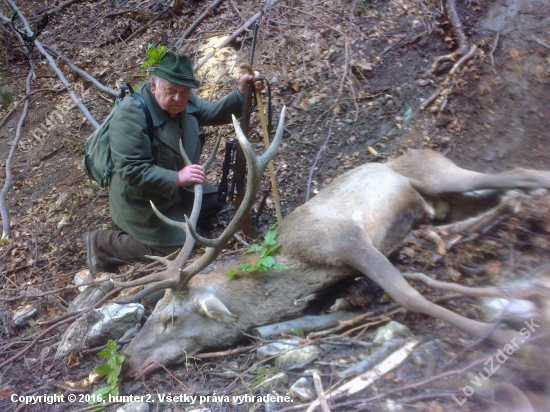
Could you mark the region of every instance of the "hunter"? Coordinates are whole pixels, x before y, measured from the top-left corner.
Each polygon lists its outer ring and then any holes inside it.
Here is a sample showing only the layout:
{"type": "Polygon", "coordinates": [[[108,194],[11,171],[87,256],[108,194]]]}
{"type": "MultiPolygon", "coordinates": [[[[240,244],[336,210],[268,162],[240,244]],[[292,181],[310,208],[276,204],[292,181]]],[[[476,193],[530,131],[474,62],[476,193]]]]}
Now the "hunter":
{"type": "Polygon", "coordinates": [[[217,188],[205,182],[205,172],[198,162],[203,145],[199,137],[199,127],[231,123],[231,114],[240,116],[242,112],[246,83],[252,80],[256,90],[261,90],[265,87],[258,72],[253,76],[247,73],[241,77],[238,88],[217,103],[211,103],[197,97],[192,91],[199,83],[194,76],[190,57],[167,51],[153,71],[150,80],[137,88],[136,92],[142,95],[150,112],[154,128],[154,140],[148,136],[145,115],[136,99],[127,98],[120,103],[111,121],[109,133],[114,172],[109,185],[109,207],[111,217],[120,230],[97,230],[84,234],[83,241],[87,254],[87,264],[92,275],[102,272],[114,272],[118,266],[139,261],[146,261],[145,255],[155,255],[166,256],[181,247],[185,240],[184,232],[161,221],[154,213],[150,205],[151,200],[164,215],[174,220],[182,221],[184,214],[190,214],[193,202],[193,185],[202,183],[204,194],[199,222],[217,214],[223,206],[218,204],[217,188]],[[192,165],[184,167],[179,147],[180,140],[192,165]]]}

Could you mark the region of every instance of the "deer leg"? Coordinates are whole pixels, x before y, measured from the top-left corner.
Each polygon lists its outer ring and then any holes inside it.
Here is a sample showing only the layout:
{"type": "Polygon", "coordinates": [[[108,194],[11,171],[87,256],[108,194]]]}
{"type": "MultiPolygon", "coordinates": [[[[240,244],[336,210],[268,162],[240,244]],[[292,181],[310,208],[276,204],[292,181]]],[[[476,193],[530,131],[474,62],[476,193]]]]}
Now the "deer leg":
{"type": "Polygon", "coordinates": [[[426,314],[443,320],[476,337],[488,337],[501,345],[511,340],[512,334],[496,329],[493,325],[480,322],[466,318],[431,302],[426,299],[406,281],[402,275],[381,252],[376,249],[368,237],[367,233],[359,227],[346,231],[347,242],[333,242],[341,259],[351,266],[360,271],[374,281],[381,287],[400,305],[410,311],[426,314]]]}
{"type": "Polygon", "coordinates": [[[427,150],[414,150],[386,164],[398,173],[408,178],[414,188],[421,193],[434,196],[446,193],[458,193],[484,189],[506,189],[517,188],[532,189],[541,188],[550,189],[550,171],[541,171],[517,168],[509,171],[492,175],[467,170],[459,167],[439,153],[427,150]]]}
{"type": "Polygon", "coordinates": [[[497,287],[469,287],[453,283],[437,281],[422,273],[402,273],[402,276],[406,279],[419,281],[431,288],[452,292],[459,293],[466,296],[475,297],[498,297],[507,298],[509,297],[504,291],[497,287]]]}

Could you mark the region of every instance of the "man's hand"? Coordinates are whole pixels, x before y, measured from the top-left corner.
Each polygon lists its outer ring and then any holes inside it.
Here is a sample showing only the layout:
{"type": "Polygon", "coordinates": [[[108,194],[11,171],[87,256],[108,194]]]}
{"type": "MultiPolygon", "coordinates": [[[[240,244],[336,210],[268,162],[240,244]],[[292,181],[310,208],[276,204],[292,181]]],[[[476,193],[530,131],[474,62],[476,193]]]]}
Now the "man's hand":
{"type": "Polygon", "coordinates": [[[261,91],[265,88],[263,80],[261,80],[261,76],[259,72],[255,71],[253,76],[249,74],[244,74],[240,79],[240,83],[238,89],[241,94],[244,95],[247,83],[248,82],[253,80],[255,89],[257,91],[261,91]]]}
{"type": "Polygon", "coordinates": [[[202,183],[205,179],[205,174],[204,170],[202,166],[197,164],[193,164],[185,167],[178,172],[177,185],[179,187],[190,185],[198,184],[202,183]]]}

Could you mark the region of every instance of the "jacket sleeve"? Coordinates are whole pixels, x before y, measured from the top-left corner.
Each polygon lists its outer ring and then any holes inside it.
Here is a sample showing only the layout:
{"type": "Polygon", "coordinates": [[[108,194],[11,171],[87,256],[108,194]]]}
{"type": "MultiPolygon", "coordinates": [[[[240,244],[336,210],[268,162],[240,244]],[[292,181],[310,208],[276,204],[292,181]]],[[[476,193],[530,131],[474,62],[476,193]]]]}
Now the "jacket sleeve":
{"type": "Polygon", "coordinates": [[[232,114],[239,118],[242,114],[243,106],[243,99],[236,90],[231,93],[216,103],[212,103],[199,98],[194,94],[192,94],[189,100],[187,111],[187,113],[193,115],[198,121],[200,126],[212,126],[231,123],[232,119],[232,114]]]}
{"type": "Polygon", "coordinates": [[[177,178],[177,171],[165,169],[154,164],[150,138],[147,133],[145,115],[138,103],[128,98],[121,103],[111,121],[109,133],[111,149],[111,154],[115,169],[115,173],[119,173],[122,180],[128,185],[135,187],[170,198],[176,188],[177,178]]]}

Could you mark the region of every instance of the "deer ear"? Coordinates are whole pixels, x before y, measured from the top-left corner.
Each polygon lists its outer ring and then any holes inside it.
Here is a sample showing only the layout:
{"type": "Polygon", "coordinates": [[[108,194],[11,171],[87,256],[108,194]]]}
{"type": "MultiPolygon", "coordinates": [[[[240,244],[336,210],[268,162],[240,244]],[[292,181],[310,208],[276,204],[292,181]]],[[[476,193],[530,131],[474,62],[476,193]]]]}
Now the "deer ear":
{"type": "Polygon", "coordinates": [[[207,296],[204,296],[198,299],[197,304],[197,309],[203,314],[209,317],[224,323],[232,323],[237,321],[239,317],[231,313],[223,303],[217,298],[211,295],[207,296]]]}

